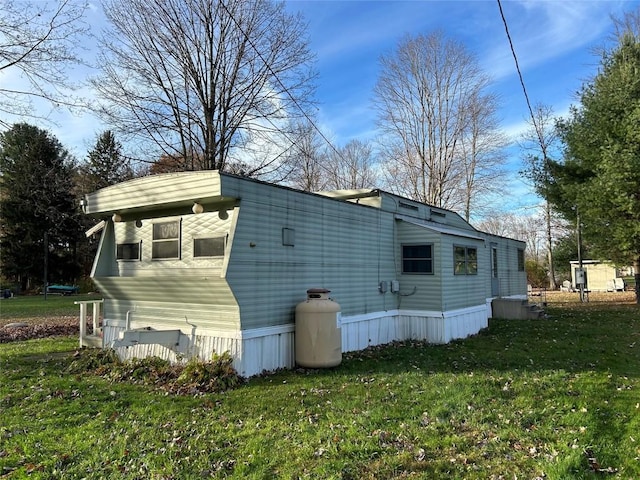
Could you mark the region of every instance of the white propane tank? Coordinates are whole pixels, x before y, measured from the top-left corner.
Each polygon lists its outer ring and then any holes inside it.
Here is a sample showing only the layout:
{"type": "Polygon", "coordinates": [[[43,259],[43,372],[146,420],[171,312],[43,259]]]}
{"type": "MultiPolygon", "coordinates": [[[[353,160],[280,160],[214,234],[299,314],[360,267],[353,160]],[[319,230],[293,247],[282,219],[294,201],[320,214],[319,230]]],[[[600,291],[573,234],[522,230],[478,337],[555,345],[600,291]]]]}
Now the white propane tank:
{"type": "Polygon", "coordinates": [[[333,367],[340,364],[342,360],[342,348],[340,318],[340,305],[328,297],[330,290],[322,288],[307,289],[307,299],[297,305],[295,319],[295,359],[297,364],[303,367],[318,368],[333,367]]]}

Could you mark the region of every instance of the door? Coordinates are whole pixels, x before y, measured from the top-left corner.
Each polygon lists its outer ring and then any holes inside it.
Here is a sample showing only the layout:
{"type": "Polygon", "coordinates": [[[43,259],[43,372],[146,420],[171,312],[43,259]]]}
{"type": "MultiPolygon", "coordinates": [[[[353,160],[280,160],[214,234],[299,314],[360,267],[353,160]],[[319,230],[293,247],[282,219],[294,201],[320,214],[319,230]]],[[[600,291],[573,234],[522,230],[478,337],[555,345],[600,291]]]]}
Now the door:
{"type": "Polygon", "coordinates": [[[498,271],[498,251],[497,244],[493,243],[491,245],[491,293],[492,297],[497,297],[500,293],[498,271]]]}

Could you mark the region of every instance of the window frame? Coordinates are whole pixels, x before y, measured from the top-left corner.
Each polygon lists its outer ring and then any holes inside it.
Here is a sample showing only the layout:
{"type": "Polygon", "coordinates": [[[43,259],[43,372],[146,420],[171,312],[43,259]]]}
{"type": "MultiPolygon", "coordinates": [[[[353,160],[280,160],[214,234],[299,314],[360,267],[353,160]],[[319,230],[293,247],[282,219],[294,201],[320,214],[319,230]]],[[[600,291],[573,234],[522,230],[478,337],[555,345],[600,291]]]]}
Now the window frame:
{"type": "Polygon", "coordinates": [[[116,243],[116,261],[121,262],[132,262],[141,261],[142,257],[142,240],[135,242],[128,242],[116,243]],[[137,250],[138,255],[136,259],[133,257],[129,258],[120,257],[119,253],[120,247],[124,247],[127,246],[131,247],[136,246],[138,251],[137,250]]]}
{"type": "Polygon", "coordinates": [[[434,266],[435,260],[434,243],[428,242],[430,243],[410,243],[401,245],[401,251],[402,273],[404,275],[434,275],[435,270],[434,266]],[[428,247],[430,256],[415,256],[407,257],[405,249],[413,247],[428,247]],[[405,268],[406,262],[412,262],[413,265],[419,265],[419,262],[426,262],[427,268],[422,271],[407,271],[405,268]]]}
{"type": "Polygon", "coordinates": [[[470,275],[478,275],[478,248],[473,246],[453,244],[453,272],[455,276],[470,275]],[[460,254],[462,253],[463,257],[460,254]]]}
{"type": "Polygon", "coordinates": [[[182,218],[170,220],[164,219],[160,221],[153,221],[151,238],[152,236],[151,258],[153,261],[172,260],[181,260],[182,226],[182,218]],[[156,256],[156,246],[164,244],[175,243],[177,244],[177,256],[156,256]],[[156,238],[157,228],[161,225],[168,225],[171,224],[176,224],[177,232],[176,236],[167,236],[174,232],[162,232],[158,239],[156,238]]]}
{"type": "Polygon", "coordinates": [[[289,246],[294,247],[295,245],[295,229],[288,227],[283,227],[282,230],[282,246],[289,246]]]}
{"type": "MultiPolygon", "coordinates": [[[[225,256],[226,251],[227,247],[228,235],[220,235],[216,236],[206,235],[200,235],[192,238],[193,244],[193,258],[198,260],[203,259],[221,258],[225,256]],[[196,242],[204,240],[215,240],[222,241],[222,254],[214,255],[196,255],[196,242]]],[[[214,245],[214,247],[218,247],[218,245],[214,245]]]]}
{"type": "Polygon", "coordinates": [[[494,245],[492,246],[491,247],[491,260],[492,264],[491,266],[492,274],[492,278],[498,278],[499,276],[498,255],[498,247],[494,245]]]}
{"type": "Polygon", "coordinates": [[[519,248],[517,250],[517,268],[519,272],[524,272],[525,270],[525,266],[526,262],[525,261],[525,249],[519,248]]]}

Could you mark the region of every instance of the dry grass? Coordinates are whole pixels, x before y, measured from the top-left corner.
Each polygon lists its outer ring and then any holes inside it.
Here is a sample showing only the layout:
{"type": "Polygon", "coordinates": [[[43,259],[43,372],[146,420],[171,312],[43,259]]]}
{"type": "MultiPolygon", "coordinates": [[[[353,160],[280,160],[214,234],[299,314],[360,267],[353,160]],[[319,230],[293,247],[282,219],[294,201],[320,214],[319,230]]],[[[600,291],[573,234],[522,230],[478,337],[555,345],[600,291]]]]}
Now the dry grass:
{"type": "Polygon", "coordinates": [[[636,304],[635,292],[631,291],[619,292],[590,292],[588,295],[588,301],[584,303],[580,303],[580,296],[578,292],[547,291],[539,296],[533,296],[529,297],[530,303],[537,303],[546,301],[548,305],[553,307],[570,306],[576,307],[581,306],[588,308],[590,304],[601,304],[605,303],[618,304],[636,304]]]}

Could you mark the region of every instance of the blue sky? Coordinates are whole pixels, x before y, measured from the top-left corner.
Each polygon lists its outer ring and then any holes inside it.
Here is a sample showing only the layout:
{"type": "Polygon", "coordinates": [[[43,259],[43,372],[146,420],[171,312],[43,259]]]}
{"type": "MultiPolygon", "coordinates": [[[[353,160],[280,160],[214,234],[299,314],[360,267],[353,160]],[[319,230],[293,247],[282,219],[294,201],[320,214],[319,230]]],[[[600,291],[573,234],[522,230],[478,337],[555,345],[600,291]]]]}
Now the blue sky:
{"type": "MultiPolygon", "coordinates": [[[[448,37],[463,43],[477,58],[481,67],[493,80],[491,88],[500,97],[499,117],[503,131],[515,142],[527,126],[529,112],[514,62],[497,1],[479,0],[437,1],[432,0],[398,1],[299,1],[288,2],[288,9],[302,13],[309,22],[310,46],[316,52],[318,61],[319,126],[335,145],[342,145],[352,139],[368,139],[376,136],[375,115],[371,107],[372,92],[378,76],[380,56],[391,53],[403,37],[440,30],[448,37]]],[[[577,100],[576,94],[583,83],[596,73],[599,61],[593,50],[606,44],[613,27],[611,15],[618,17],[640,7],[639,1],[622,1],[502,0],[502,6],[531,104],[541,103],[552,106],[556,115],[563,116],[577,100]]],[[[532,213],[540,202],[517,173],[523,168],[519,151],[515,146],[509,149],[508,170],[512,172],[500,202],[505,210],[526,215],[532,213]]]]}
{"type": "MultiPolygon", "coordinates": [[[[380,55],[391,53],[403,36],[442,30],[449,37],[461,42],[476,55],[482,68],[494,81],[492,88],[500,95],[501,103],[500,118],[505,131],[514,134],[521,130],[528,112],[496,0],[428,1],[289,1],[288,8],[292,11],[299,11],[308,19],[311,48],[318,56],[320,115],[321,126],[340,145],[353,138],[367,138],[375,135],[375,118],[371,109],[372,90],[378,76],[380,55]]],[[[559,115],[566,112],[581,84],[595,72],[599,60],[592,53],[593,48],[604,44],[612,25],[609,14],[620,15],[625,11],[638,8],[640,2],[604,1],[515,1],[503,0],[502,5],[531,102],[550,104],[559,115]]]]}
{"type": "MultiPolygon", "coordinates": [[[[431,0],[397,1],[288,0],[288,11],[302,13],[308,22],[310,47],[317,55],[319,116],[318,126],[335,145],[341,146],[353,139],[367,140],[376,136],[375,115],[371,107],[372,91],[378,75],[380,55],[391,53],[399,41],[405,36],[441,30],[449,37],[461,42],[476,55],[481,67],[493,80],[492,88],[500,97],[501,107],[499,113],[502,129],[514,139],[525,129],[528,111],[496,0],[435,1],[431,0]]],[[[558,116],[566,113],[582,83],[596,72],[598,59],[593,53],[594,48],[604,45],[612,27],[610,15],[621,16],[623,12],[639,9],[640,1],[503,0],[502,5],[531,102],[551,105],[558,116]]],[[[48,129],[79,158],[83,159],[99,133],[106,128],[89,116],[74,116],[68,113],[55,114],[57,125],[48,129]]],[[[514,175],[508,189],[516,200],[509,201],[510,209],[527,208],[538,201],[528,194],[528,188],[514,175]]],[[[105,22],[99,6],[92,5],[87,21],[97,29],[105,22]]],[[[509,169],[515,173],[522,168],[517,149],[510,149],[509,169]]]]}

